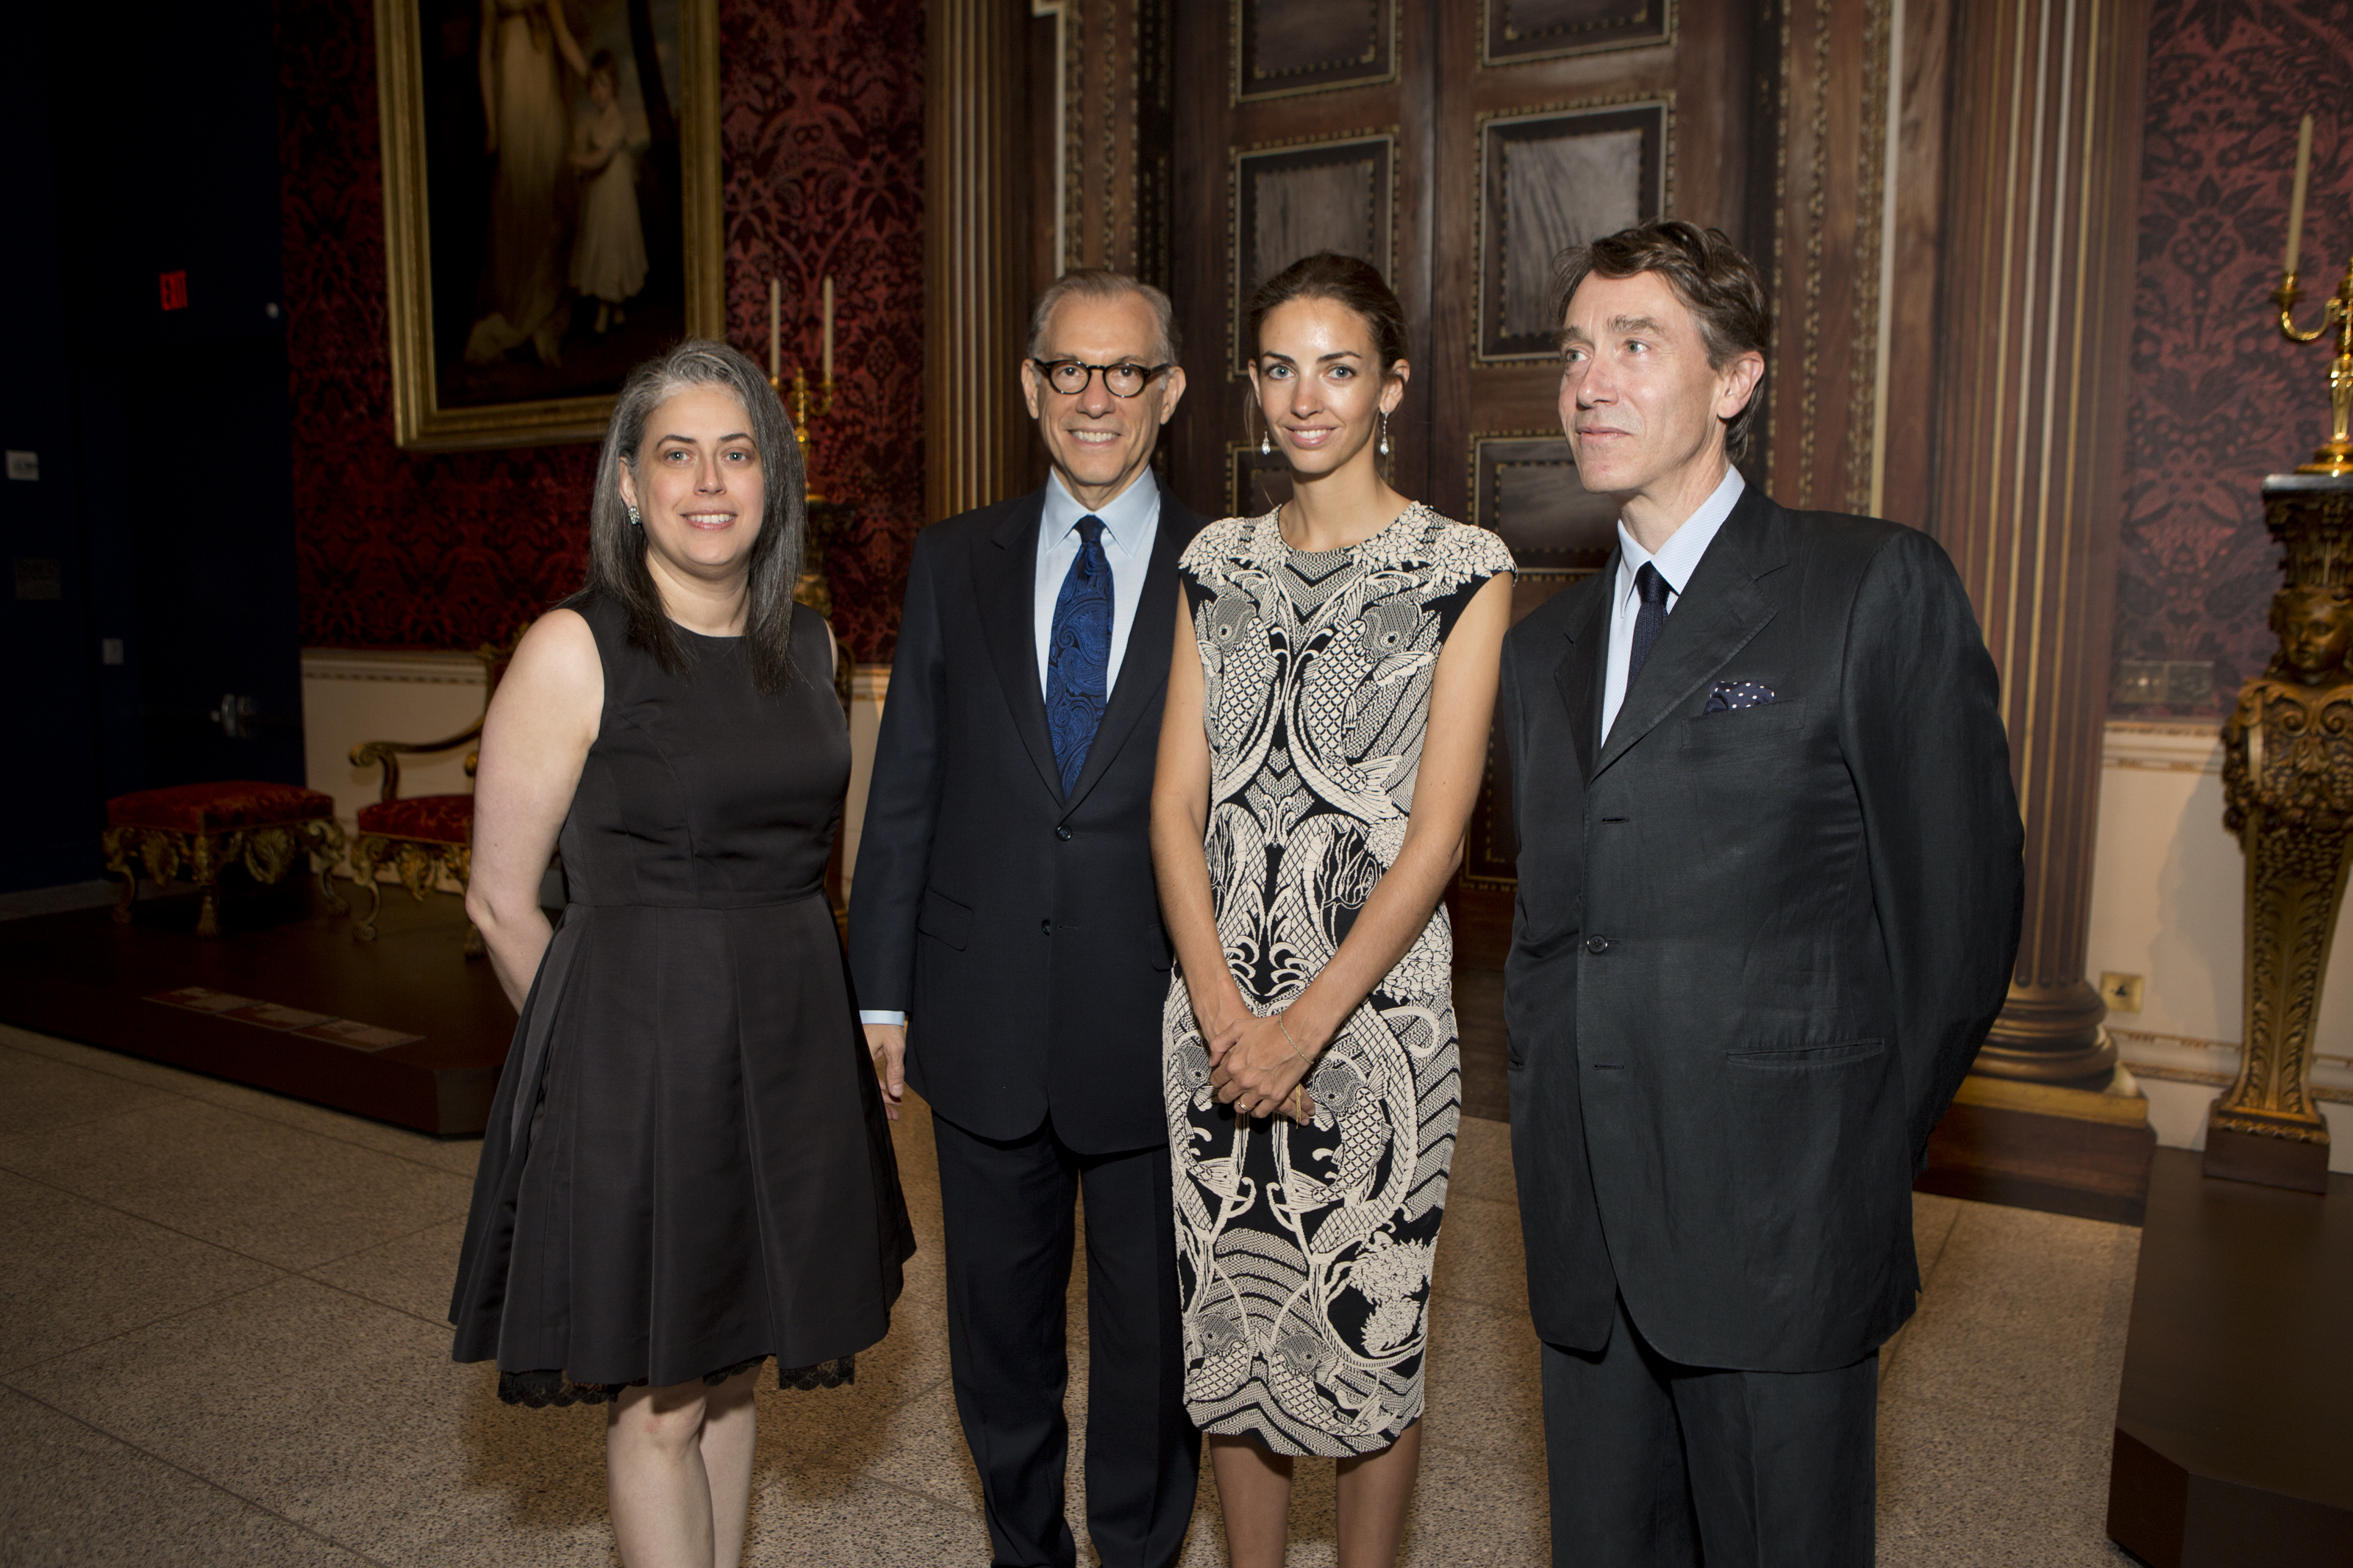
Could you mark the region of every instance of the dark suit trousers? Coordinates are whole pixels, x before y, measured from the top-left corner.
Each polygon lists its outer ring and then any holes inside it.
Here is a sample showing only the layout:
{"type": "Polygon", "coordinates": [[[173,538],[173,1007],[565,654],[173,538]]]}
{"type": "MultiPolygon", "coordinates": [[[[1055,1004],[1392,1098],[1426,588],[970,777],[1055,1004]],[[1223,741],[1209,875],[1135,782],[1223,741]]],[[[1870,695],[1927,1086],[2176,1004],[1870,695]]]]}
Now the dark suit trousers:
{"type": "Polygon", "coordinates": [[[1872,1568],[1874,1544],[1876,1352],[1847,1368],[1808,1373],[1777,1373],[1691,1367],[1667,1361],[1641,1339],[1620,1298],[1609,1343],[1598,1353],[1542,1345],[1542,1380],[1555,1568],[1872,1568]]]}
{"type": "Polygon", "coordinates": [[[1061,1143],[1050,1122],[1024,1139],[997,1142],[971,1133],[934,1114],[943,1202],[950,1349],[955,1404],[982,1484],[995,1563],[1000,1568],[1072,1568],[1078,1553],[1064,1515],[1067,1423],[1066,1295],[1074,1248],[1074,1207],[1082,1192],[1087,1226],[1089,1371],[1085,1479],[1088,1527],[1104,1568],[1167,1568],[1177,1557],[1197,1497],[1199,1440],[1183,1404],[1184,1346],[1174,1243],[1169,1157],[1165,1145],[1106,1155],[1080,1154],[1061,1143]]]}

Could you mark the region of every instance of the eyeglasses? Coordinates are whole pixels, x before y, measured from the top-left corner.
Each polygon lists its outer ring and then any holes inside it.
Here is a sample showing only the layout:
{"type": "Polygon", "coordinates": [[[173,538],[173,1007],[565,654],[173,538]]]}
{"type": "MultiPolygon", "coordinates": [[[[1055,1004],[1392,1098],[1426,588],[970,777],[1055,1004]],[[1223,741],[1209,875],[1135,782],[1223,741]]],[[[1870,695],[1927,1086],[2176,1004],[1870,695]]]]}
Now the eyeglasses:
{"type": "Polygon", "coordinates": [[[1101,366],[1074,360],[1036,361],[1029,361],[1056,392],[1071,396],[1083,394],[1097,373],[1102,374],[1105,387],[1116,397],[1132,398],[1138,395],[1152,380],[1175,367],[1173,363],[1146,367],[1130,362],[1101,366]]]}

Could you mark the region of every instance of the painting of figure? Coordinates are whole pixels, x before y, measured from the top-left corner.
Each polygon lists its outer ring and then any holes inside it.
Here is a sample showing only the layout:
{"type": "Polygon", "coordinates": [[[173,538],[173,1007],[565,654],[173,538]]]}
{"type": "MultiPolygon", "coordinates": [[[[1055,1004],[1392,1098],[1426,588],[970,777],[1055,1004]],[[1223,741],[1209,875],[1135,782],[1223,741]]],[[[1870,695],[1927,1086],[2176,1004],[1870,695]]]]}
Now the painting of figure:
{"type": "Polygon", "coordinates": [[[403,446],[433,447],[593,438],[627,370],[691,331],[710,331],[719,310],[712,0],[379,0],[387,219],[396,424],[403,446]]]}

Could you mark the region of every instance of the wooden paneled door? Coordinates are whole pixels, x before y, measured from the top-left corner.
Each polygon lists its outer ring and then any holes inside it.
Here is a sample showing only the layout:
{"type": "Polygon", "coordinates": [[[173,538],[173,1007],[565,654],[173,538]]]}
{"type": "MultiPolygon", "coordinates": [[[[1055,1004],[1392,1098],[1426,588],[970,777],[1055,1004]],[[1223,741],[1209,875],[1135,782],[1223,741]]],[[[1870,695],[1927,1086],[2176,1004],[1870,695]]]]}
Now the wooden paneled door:
{"type": "MultiPolygon", "coordinates": [[[[1174,433],[1172,479],[1178,495],[1209,515],[1261,512],[1287,493],[1278,459],[1261,460],[1246,438],[1241,311],[1255,284],[1306,253],[1330,247],[1380,266],[1405,307],[1413,380],[1392,427],[1392,483],[1444,513],[1501,531],[1522,565],[1516,615],[1599,566],[1613,541],[1614,508],[1581,489],[1560,436],[1550,264],[1566,247],[1663,213],[1717,226],[1746,246],[1759,224],[1751,193],[1771,184],[1756,122],[1772,93],[1760,58],[1778,51],[1773,11],[1726,0],[1231,0],[1177,6],[1172,279],[1192,390],[1174,433]]],[[[1491,765],[1456,902],[1462,962],[1498,964],[1511,878],[1509,830],[1491,765]]]]}

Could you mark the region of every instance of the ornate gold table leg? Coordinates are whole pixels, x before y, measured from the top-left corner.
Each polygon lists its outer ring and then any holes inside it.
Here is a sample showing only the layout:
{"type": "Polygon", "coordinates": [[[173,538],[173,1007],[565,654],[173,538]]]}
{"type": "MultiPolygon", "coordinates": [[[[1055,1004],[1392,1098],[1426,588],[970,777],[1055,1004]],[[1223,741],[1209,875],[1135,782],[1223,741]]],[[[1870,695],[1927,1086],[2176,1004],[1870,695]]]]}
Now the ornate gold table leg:
{"type": "Polygon", "coordinates": [[[2345,832],[2296,831],[2298,825],[2271,819],[2259,809],[2248,814],[2242,834],[2247,858],[2246,893],[2244,1050],[2241,1075],[2211,1110],[2204,1166],[2210,1174],[2317,1192],[2327,1191],[2329,1128],[2306,1088],[2322,982],[2346,884],[2353,843],[2345,832]]]}
{"type": "Polygon", "coordinates": [[[218,835],[190,833],[192,875],[200,893],[199,913],[194,934],[204,939],[217,939],[220,935],[219,919],[219,878],[226,866],[243,857],[245,835],[237,830],[218,835]]]}
{"type": "Polygon", "coordinates": [[[322,900],[327,908],[337,913],[348,913],[350,907],[333,886],[332,873],[336,865],[343,857],[345,840],[340,824],[332,818],[312,818],[301,826],[301,831],[303,841],[310,853],[317,857],[316,879],[322,900]]]}
{"type": "Polygon", "coordinates": [[[365,894],[365,910],[353,927],[354,940],[368,942],[375,940],[377,934],[376,924],[382,903],[381,886],[377,879],[378,869],[390,847],[388,841],[381,836],[362,833],[354,842],[350,855],[356,891],[365,894]]]}
{"type": "Polygon", "coordinates": [[[123,886],[111,912],[111,919],[118,923],[130,923],[138,887],[138,867],[134,858],[138,846],[139,829],[128,826],[108,826],[102,836],[106,871],[122,879],[123,886]]]}
{"type": "Polygon", "coordinates": [[[2329,1131],[2306,1087],[2326,967],[2353,857],[2353,682],[2346,679],[2347,654],[2353,646],[2353,591],[2324,582],[2293,583],[2276,595],[2269,619],[2283,646],[2266,674],[2247,682],[2222,732],[2225,825],[2239,834],[2245,858],[2243,1061],[2239,1079],[2211,1109],[2204,1163],[2207,1174],[2315,1192],[2327,1191],[2329,1131]]]}

